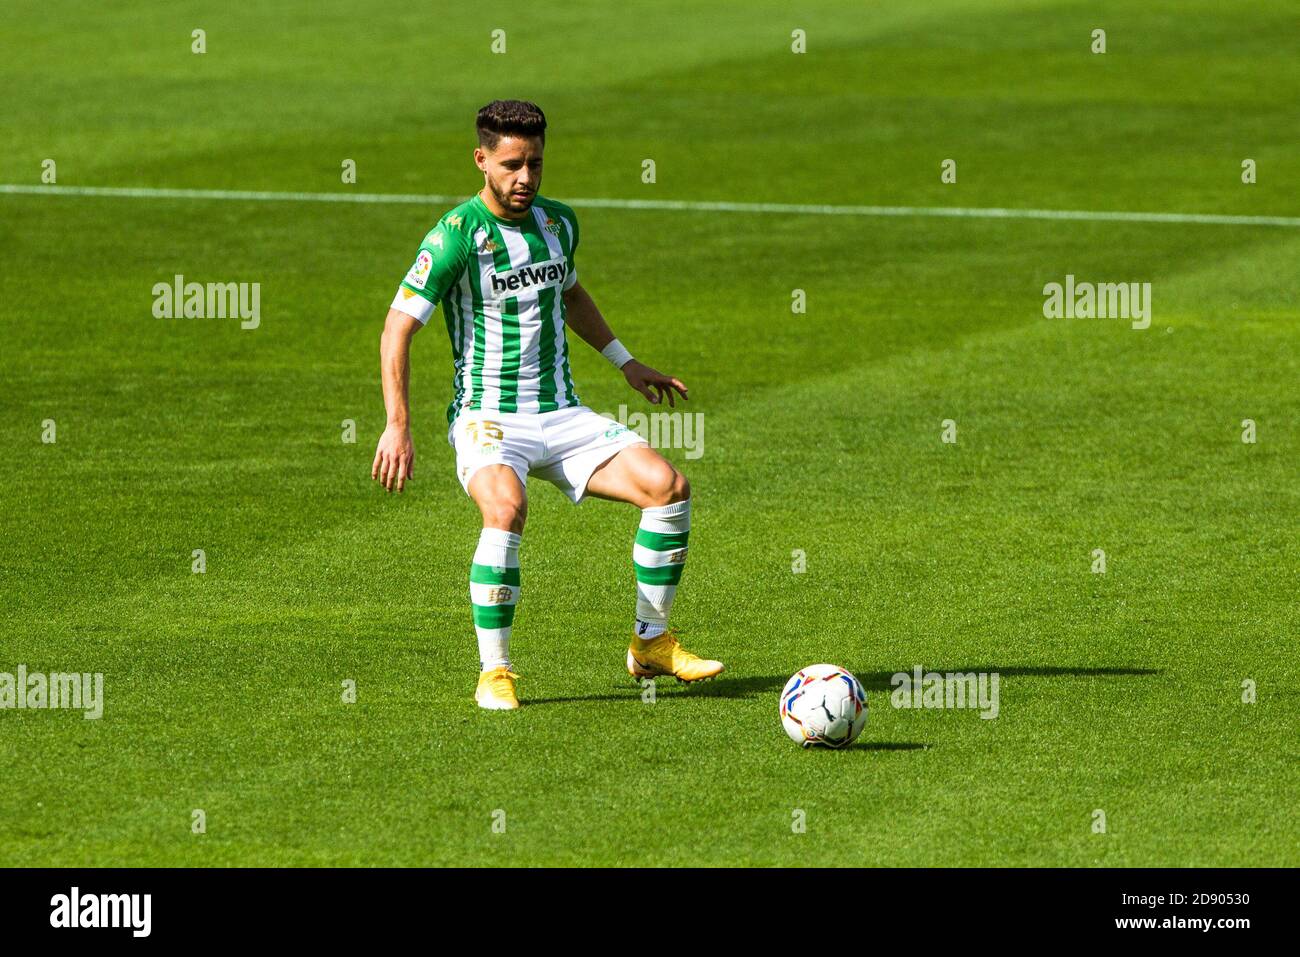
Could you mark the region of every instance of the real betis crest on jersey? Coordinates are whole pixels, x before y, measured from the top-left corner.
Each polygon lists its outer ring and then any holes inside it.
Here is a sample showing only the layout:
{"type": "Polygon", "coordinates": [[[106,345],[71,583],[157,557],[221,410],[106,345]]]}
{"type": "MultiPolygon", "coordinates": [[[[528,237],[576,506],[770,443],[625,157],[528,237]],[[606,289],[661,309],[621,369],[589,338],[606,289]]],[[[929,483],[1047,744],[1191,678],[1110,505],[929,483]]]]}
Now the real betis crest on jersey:
{"type": "Polygon", "coordinates": [[[403,281],[392,307],[426,323],[438,302],[442,304],[454,362],[453,397],[448,409],[449,421],[462,409],[509,412],[547,412],[580,404],[572,383],[565,327],[563,293],[577,281],[574,255],[578,241],[578,220],[570,207],[538,195],[525,218],[511,221],[494,216],[477,195],[444,215],[419,248],[416,263],[403,281]]]}

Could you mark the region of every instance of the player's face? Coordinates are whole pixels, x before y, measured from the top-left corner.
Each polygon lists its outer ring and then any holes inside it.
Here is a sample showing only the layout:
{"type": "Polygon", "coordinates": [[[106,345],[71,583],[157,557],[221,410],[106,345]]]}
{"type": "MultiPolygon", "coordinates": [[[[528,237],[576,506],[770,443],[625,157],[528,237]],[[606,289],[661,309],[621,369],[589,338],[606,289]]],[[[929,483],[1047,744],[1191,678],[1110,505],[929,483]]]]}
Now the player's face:
{"type": "Polygon", "coordinates": [[[541,183],[543,156],[543,141],[537,137],[507,137],[502,138],[491,152],[477,147],[475,151],[476,163],[484,173],[486,186],[500,206],[514,216],[523,216],[531,206],[541,183]]]}

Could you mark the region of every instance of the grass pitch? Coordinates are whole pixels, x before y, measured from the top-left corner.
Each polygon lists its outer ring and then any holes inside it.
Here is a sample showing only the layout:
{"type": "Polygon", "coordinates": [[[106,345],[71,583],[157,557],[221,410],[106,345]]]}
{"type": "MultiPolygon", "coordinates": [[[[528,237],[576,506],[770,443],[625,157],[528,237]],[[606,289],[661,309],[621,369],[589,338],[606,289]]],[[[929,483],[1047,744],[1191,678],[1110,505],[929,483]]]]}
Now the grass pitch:
{"type": "MultiPolygon", "coordinates": [[[[455,480],[443,415],[451,371],[440,319],[417,337],[412,364],[417,479],[405,496],[385,496],[368,479],[382,424],[376,345],[387,302],[440,207],[0,195],[0,463],[0,670],[103,672],[105,713],[0,710],[0,865],[1293,865],[1300,861],[1295,723],[1300,229],[1285,227],[633,210],[583,207],[578,198],[604,198],[1300,215],[1293,15],[1287,4],[955,2],[901,5],[649,3],[613,19],[599,3],[498,13],[318,2],[218,11],[182,3],[149,9],[19,2],[0,37],[1,183],[36,184],[48,157],[61,185],[470,195],[473,111],[497,95],[536,99],[551,120],[543,194],[574,203],[583,221],[579,273],[621,339],[644,361],[684,378],[705,424],[702,457],[666,450],[694,485],[692,552],[672,617],[698,650],[728,663],[722,679],[690,689],[662,682],[652,706],[621,669],[632,607],[632,508],[594,501],[575,509],[550,485],[532,483],[513,648],[525,709],[484,715],[471,702],[477,664],[465,582],[479,522],[455,480]],[[841,753],[800,752],[780,731],[776,695],[789,673],[818,660],[845,665],[867,684],[871,716],[859,746],[841,753]],[[1000,673],[1000,715],[890,707],[890,675],[916,667],[1000,673]],[[1152,283],[1152,324],[1043,318],[1043,288],[1065,278],[1152,283]],[[151,288],[179,273],[191,281],[260,282],[262,322],[154,319],[151,288]],[[807,31],[807,54],[790,53],[791,30],[807,31]],[[357,184],[339,182],[343,160],[356,160],[357,184]],[[807,313],[791,314],[791,290],[806,291],[807,313]],[[946,158],[957,160],[957,183],[939,182],[946,158]],[[1107,52],[1091,53],[1093,29],[1107,30],[1107,52]]],[[[571,336],[578,394],[596,411],[647,409],[600,358],[571,336]]]]}

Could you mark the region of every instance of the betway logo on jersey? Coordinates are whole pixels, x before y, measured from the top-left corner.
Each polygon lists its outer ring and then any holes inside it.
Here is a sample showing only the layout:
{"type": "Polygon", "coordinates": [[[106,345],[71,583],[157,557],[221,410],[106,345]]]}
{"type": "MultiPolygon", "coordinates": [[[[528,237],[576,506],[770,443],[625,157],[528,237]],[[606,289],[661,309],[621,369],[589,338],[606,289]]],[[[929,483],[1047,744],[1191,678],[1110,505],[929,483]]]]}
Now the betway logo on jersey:
{"type": "Polygon", "coordinates": [[[484,291],[490,293],[491,298],[510,298],[561,285],[568,274],[569,268],[567,261],[563,257],[548,261],[522,266],[512,270],[495,272],[490,277],[490,288],[484,291]]]}

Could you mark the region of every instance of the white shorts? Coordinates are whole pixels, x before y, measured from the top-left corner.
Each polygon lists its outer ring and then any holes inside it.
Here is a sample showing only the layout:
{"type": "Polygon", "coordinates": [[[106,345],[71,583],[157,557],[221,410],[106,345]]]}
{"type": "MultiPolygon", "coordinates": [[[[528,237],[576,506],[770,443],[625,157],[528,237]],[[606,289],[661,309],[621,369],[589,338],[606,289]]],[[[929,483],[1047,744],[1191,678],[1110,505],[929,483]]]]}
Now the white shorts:
{"type": "Polygon", "coordinates": [[[503,464],[512,468],[524,486],[530,473],[556,485],[576,504],[585,496],[587,483],[595,470],[624,448],[647,443],[635,432],[616,421],[600,415],[585,406],[577,406],[544,413],[518,413],[460,410],[448,429],[448,441],[456,451],[457,476],[468,494],[468,484],[478,470],[486,465],[503,464]]]}

